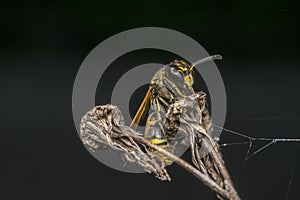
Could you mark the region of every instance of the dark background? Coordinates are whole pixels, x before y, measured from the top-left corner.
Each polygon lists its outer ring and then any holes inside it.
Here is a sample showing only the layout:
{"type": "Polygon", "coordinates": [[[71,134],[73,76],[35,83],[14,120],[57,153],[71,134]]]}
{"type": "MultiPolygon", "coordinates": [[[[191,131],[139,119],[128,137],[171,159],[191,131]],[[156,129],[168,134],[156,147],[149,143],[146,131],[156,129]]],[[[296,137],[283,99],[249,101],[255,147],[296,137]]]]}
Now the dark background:
{"type": "MultiPolygon", "coordinates": [[[[225,84],[228,98],[228,109],[226,127],[242,132],[254,137],[273,137],[300,138],[299,118],[299,86],[300,82],[299,33],[299,1],[189,1],[153,1],[125,1],[121,2],[105,1],[80,1],[48,2],[36,1],[17,3],[5,3],[0,6],[1,32],[0,58],[1,116],[1,147],[3,155],[1,165],[1,199],[122,199],[215,199],[214,194],[188,173],[174,164],[169,169],[172,178],[171,182],[161,182],[146,174],[129,174],[113,170],[105,166],[92,157],[81,143],[76,131],[72,116],[71,101],[73,83],[81,63],[87,55],[94,47],[107,38],[122,31],[137,27],[154,26],[169,28],[179,31],[195,39],[211,54],[220,53],[225,59],[217,63],[225,84]]],[[[222,148],[226,163],[241,197],[245,199],[286,199],[299,199],[300,173],[299,145],[295,143],[280,143],[271,146],[247,161],[243,168],[247,145],[222,148]]],[[[170,56],[152,51],[145,52],[129,58],[122,66],[133,65],[137,60],[142,61],[147,58],[156,59],[162,63],[170,62],[170,56]]],[[[248,141],[223,132],[220,142],[248,141]]],[[[97,95],[100,103],[108,103],[109,90],[97,95]]],[[[253,150],[258,149],[262,144],[256,143],[253,150]]],[[[107,84],[107,88],[112,87],[109,81],[100,84],[107,84]]],[[[135,104],[138,104],[143,97],[138,97],[135,104]]]]}

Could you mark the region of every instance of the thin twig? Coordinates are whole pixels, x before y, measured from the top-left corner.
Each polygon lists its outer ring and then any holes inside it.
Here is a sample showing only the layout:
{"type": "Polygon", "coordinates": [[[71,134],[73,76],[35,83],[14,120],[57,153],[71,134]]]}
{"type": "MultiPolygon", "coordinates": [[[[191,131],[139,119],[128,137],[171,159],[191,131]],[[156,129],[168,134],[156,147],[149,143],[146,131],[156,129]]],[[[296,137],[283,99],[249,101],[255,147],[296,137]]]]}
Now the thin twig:
{"type": "Polygon", "coordinates": [[[113,149],[122,151],[134,162],[142,166],[148,172],[156,174],[156,177],[162,180],[169,180],[168,174],[164,168],[166,164],[162,163],[159,167],[159,163],[153,158],[152,150],[164,155],[185,169],[192,174],[204,184],[210,188],[222,199],[226,199],[239,200],[239,197],[233,186],[232,182],[223,162],[222,157],[214,147],[210,140],[210,135],[206,138],[210,142],[203,142],[204,147],[208,150],[209,149],[215,164],[223,177],[224,183],[224,188],[215,182],[211,177],[197,169],[185,161],[173,154],[163,149],[146,139],[138,132],[124,125],[123,117],[118,107],[110,105],[105,105],[103,106],[97,106],[86,114],[82,119],[80,127],[81,127],[80,135],[83,142],[86,145],[90,148],[96,150],[100,148],[101,144],[110,145],[113,149]]]}
{"type": "Polygon", "coordinates": [[[191,165],[182,159],[171,153],[165,150],[154,144],[142,137],[134,135],[131,135],[134,140],[138,143],[146,145],[146,146],[159,152],[166,156],[185,169],[192,174],[204,184],[209,187],[218,194],[226,199],[231,199],[229,195],[226,190],[225,190],[218,185],[211,179],[210,179],[205,175],[201,173],[201,172],[191,165]]]}

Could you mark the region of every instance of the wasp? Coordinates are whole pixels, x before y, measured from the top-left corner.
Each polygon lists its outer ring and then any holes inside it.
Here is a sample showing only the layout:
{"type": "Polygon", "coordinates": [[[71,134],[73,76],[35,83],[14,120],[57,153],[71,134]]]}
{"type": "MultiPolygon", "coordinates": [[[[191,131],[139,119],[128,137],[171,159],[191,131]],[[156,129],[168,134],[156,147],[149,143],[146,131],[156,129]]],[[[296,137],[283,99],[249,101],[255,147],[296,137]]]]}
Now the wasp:
{"type": "MultiPolygon", "coordinates": [[[[232,181],[222,158],[217,141],[211,137],[211,121],[207,106],[206,95],[204,92],[195,92],[193,88],[194,80],[194,67],[207,61],[223,59],[220,55],[213,55],[200,60],[194,63],[177,59],[164,66],[154,74],[144,98],[139,107],[129,127],[125,125],[123,117],[120,110],[115,106],[110,105],[98,106],[83,116],[80,127],[80,135],[83,143],[93,150],[99,149],[102,144],[109,145],[114,149],[122,151],[128,161],[135,162],[140,165],[149,173],[153,173],[161,180],[171,180],[164,167],[175,161],[181,159],[173,155],[183,146],[190,147],[192,159],[196,171],[188,167],[191,172],[201,178],[208,185],[216,191],[219,199],[240,199],[233,186],[232,181]],[[135,131],[141,119],[149,108],[149,114],[146,121],[146,128],[141,135],[139,131],[135,131]],[[205,152],[201,155],[201,146],[205,152]]],[[[186,168],[188,166],[181,161],[180,165],[186,168]]]]}
{"type": "MultiPolygon", "coordinates": [[[[195,94],[193,87],[194,81],[194,70],[196,66],[205,62],[213,60],[222,59],[221,55],[213,55],[200,60],[192,64],[185,60],[176,59],[168,64],[163,66],[160,70],[157,71],[151,80],[148,90],[134,117],[130,127],[135,129],[139,123],[147,108],[149,108],[149,114],[146,121],[146,127],[144,133],[144,137],[153,143],[173,153],[174,153],[179,142],[182,144],[188,145],[186,140],[183,138],[188,138],[179,133],[180,123],[180,118],[182,113],[179,112],[177,116],[173,117],[173,121],[165,117],[171,109],[170,106],[179,101],[195,94]]],[[[184,114],[192,116],[193,120],[200,122],[200,118],[203,113],[197,112],[197,108],[196,107],[184,114]]],[[[162,155],[160,155],[168,165],[172,163],[172,161],[162,155]]],[[[207,111],[205,111],[206,117],[209,117],[207,111]]],[[[208,125],[210,120],[206,120],[208,125]]],[[[182,131],[186,133],[186,130],[182,131]]]]}

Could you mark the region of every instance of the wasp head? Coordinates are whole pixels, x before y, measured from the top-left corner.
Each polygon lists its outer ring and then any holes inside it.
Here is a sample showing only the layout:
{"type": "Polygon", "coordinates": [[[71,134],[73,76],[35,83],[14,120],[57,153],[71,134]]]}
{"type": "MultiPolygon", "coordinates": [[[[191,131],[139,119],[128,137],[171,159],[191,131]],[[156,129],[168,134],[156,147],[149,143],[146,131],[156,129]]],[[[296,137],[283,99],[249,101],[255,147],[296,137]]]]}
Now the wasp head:
{"type": "Polygon", "coordinates": [[[184,81],[187,85],[191,87],[193,85],[194,79],[192,73],[193,68],[195,67],[188,62],[183,60],[177,60],[177,59],[173,61],[168,65],[172,68],[182,76],[184,77],[184,81]]]}

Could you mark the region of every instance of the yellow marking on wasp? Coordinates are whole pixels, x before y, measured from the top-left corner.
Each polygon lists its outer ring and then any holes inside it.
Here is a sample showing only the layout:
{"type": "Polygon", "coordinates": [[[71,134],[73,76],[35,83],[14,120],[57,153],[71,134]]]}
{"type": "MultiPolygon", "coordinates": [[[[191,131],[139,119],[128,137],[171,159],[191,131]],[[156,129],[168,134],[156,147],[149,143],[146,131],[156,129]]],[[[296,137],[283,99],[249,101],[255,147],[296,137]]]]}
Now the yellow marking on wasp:
{"type": "Polygon", "coordinates": [[[150,140],[153,144],[159,145],[160,144],[167,143],[168,142],[167,139],[160,139],[154,138],[150,140]]]}
{"type": "MultiPolygon", "coordinates": [[[[161,139],[153,138],[155,139],[151,139],[150,141],[155,144],[158,145],[159,145],[160,148],[166,149],[167,145],[166,143],[169,142],[165,139],[161,139]]],[[[163,159],[167,165],[168,165],[172,163],[172,160],[171,160],[166,156],[156,151],[154,151],[155,154],[163,159]]]]}
{"type": "Polygon", "coordinates": [[[190,70],[194,70],[192,69],[197,65],[192,65],[190,68],[190,70]]]}
{"type": "Polygon", "coordinates": [[[186,67],[184,67],[178,66],[178,67],[177,71],[181,71],[184,72],[188,70],[186,67]]]}
{"type": "Polygon", "coordinates": [[[180,62],[184,65],[188,65],[188,63],[183,60],[180,60],[180,62]]]}
{"type": "Polygon", "coordinates": [[[157,121],[151,120],[147,120],[146,125],[147,126],[154,125],[156,122],[157,121]]]}
{"type": "Polygon", "coordinates": [[[185,81],[187,84],[187,85],[191,87],[192,86],[194,81],[193,82],[193,77],[191,75],[187,75],[185,76],[184,77],[185,81]]]}

